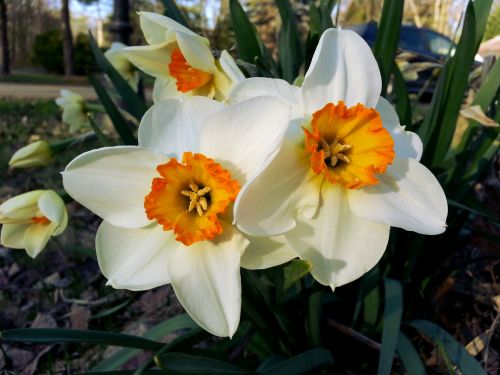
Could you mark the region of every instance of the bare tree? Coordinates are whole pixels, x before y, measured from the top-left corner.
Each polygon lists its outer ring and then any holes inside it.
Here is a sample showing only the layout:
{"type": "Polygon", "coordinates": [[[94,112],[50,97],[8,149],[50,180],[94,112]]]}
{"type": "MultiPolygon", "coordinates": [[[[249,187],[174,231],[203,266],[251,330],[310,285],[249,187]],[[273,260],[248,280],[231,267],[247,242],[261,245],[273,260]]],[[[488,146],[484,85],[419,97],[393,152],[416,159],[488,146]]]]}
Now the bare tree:
{"type": "Polygon", "coordinates": [[[2,75],[6,75],[10,74],[10,67],[9,50],[7,28],[7,8],[5,0],[0,0],[0,29],[1,39],[0,37],[2,48],[2,62],[0,71],[2,75]]]}
{"type": "Polygon", "coordinates": [[[62,0],[62,5],[61,16],[63,36],[63,45],[64,63],[65,75],[75,75],[74,53],[74,49],[70,21],[70,16],[68,0],[62,0]]]}

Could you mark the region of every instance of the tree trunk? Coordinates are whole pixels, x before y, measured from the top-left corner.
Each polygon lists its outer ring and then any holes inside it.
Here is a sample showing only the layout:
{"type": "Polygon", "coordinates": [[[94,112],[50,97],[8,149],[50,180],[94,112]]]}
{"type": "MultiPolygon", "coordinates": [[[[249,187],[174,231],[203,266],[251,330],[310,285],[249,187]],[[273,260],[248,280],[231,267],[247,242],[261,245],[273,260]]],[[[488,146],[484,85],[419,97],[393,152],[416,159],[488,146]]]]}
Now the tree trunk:
{"type": "Polygon", "coordinates": [[[132,27],[129,20],[129,0],[114,0],[114,6],[112,22],[110,29],[113,35],[113,40],[119,42],[123,43],[126,45],[130,45],[130,35],[132,31],[132,27]]]}
{"type": "Polygon", "coordinates": [[[5,0],[0,0],[0,42],[2,46],[2,58],[0,74],[5,75],[10,74],[10,70],[9,47],[8,43],[7,20],[7,8],[5,0]]]}
{"type": "Polygon", "coordinates": [[[63,45],[64,63],[65,75],[75,75],[74,56],[74,51],[72,35],[70,21],[70,16],[68,0],[62,0],[62,6],[61,15],[63,38],[63,45]]]}

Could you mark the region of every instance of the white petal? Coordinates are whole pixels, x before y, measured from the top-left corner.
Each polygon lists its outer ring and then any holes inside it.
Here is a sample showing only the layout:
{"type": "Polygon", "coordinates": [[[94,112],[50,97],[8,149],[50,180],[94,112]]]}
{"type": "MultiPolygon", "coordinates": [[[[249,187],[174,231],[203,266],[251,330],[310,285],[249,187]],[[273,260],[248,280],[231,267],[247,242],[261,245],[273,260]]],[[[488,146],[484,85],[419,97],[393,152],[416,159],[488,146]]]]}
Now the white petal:
{"type": "Polygon", "coordinates": [[[200,241],[190,246],[176,249],[169,260],[169,271],[172,285],[178,299],[189,314],[202,328],[215,335],[223,337],[233,335],[239,325],[241,303],[240,258],[249,241],[235,229],[229,225],[225,225],[223,234],[217,237],[215,241],[200,241]]]}
{"type": "Polygon", "coordinates": [[[336,103],[341,100],[349,107],[361,103],[368,107],[375,107],[381,92],[381,77],[377,63],[368,45],[358,34],[350,30],[327,29],[322,36],[314,54],[301,89],[304,105],[308,113],[312,113],[320,109],[328,103],[336,103]]]}
{"type": "Polygon", "coordinates": [[[28,228],[24,234],[24,239],[23,239],[26,251],[34,259],[45,247],[55,229],[57,225],[54,223],[49,224],[36,224],[32,225],[28,228]]]}
{"type": "Polygon", "coordinates": [[[422,142],[417,134],[409,131],[406,131],[404,126],[401,126],[396,112],[392,105],[384,98],[380,96],[376,109],[379,113],[383,121],[383,125],[391,134],[395,143],[395,151],[398,158],[412,158],[417,160],[420,160],[423,150],[423,146],[422,142]]]}
{"type": "Polygon", "coordinates": [[[169,68],[168,66],[171,60],[171,56],[172,50],[177,46],[174,44],[168,44],[164,43],[162,44],[157,44],[150,46],[142,46],[128,47],[123,49],[124,53],[133,64],[146,73],[154,77],[159,78],[167,77],[169,74],[169,68]]]}
{"type": "Polygon", "coordinates": [[[201,127],[200,144],[202,153],[210,157],[226,163],[222,163],[224,167],[229,168],[237,179],[244,181],[251,177],[264,166],[264,163],[278,151],[289,122],[289,107],[277,99],[270,97],[260,97],[236,104],[207,118],[201,127]]]}
{"type": "Polygon", "coordinates": [[[300,88],[280,79],[276,79],[257,77],[249,78],[237,84],[230,93],[230,103],[236,103],[257,97],[266,96],[271,96],[277,98],[292,107],[292,118],[303,115],[303,111],[301,105],[300,88]],[[297,111],[297,116],[293,115],[297,111]]]}
{"type": "Polygon", "coordinates": [[[177,90],[175,79],[166,76],[161,78],[157,78],[154,83],[153,90],[153,102],[156,103],[162,100],[175,98],[179,98],[185,96],[185,95],[177,90]]]}
{"type": "Polygon", "coordinates": [[[196,35],[189,34],[178,31],[176,32],[177,42],[182,53],[187,62],[191,67],[212,73],[216,70],[215,61],[206,38],[196,35]]]}
{"type": "Polygon", "coordinates": [[[68,194],[83,205],[113,225],[134,228],[142,227],[150,223],[146,216],[144,206],[144,198],[150,191],[152,179],[158,175],[156,167],[167,162],[168,158],[146,149],[132,146],[118,146],[89,151],[79,156],[70,163],[62,174],[64,187],[68,194]]]}
{"type": "Polygon", "coordinates": [[[297,220],[297,225],[295,229],[285,234],[285,237],[301,258],[311,261],[313,266],[311,273],[319,283],[329,286],[333,289],[357,279],[372,268],[381,258],[386,248],[389,236],[389,226],[362,219],[356,216],[350,209],[346,190],[338,185],[333,185],[325,181],[321,189],[321,204],[315,217],[310,220],[297,220]]]}
{"type": "Polygon", "coordinates": [[[375,185],[356,190],[349,191],[349,200],[352,210],[360,217],[389,225],[424,234],[439,234],[445,230],[448,207],[445,195],[439,183],[432,173],[424,166],[413,159],[402,159],[396,158],[385,174],[378,176],[380,183],[375,185]]]}
{"type": "Polygon", "coordinates": [[[224,72],[231,80],[233,84],[235,84],[244,80],[245,80],[245,77],[230,54],[225,50],[223,50],[220,55],[219,62],[224,72]]]}
{"type": "Polygon", "coordinates": [[[159,102],[155,104],[146,112],[141,121],[139,129],[139,146],[144,147],[166,155],[171,155],[180,160],[182,159],[182,154],[187,151],[196,152],[200,151],[200,124],[209,116],[225,108],[225,105],[204,97],[187,97],[180,99],[170,99],[159,102]]]}
{"type": "Polygon", "coordinates": [[[242,231],[250,235],[263,236],[278,235],[294,228],[297,214],[301,213],[309,217],[313,216],[319,203],[320,189],[322,177],[317,175],[311,170],[308,155],[300,147],[286,140],[279,153],[266,169],[243,187],[235,202],[234,211],[235,222],[242,231]]]}
{"type": "Polygon", "coordinates": [[[38,208],[38,200],[45,190],[35,190],[15,196],[8,200],[4,202],[0,205],[0,221],[4,217],[12,219],[30,219],[35,216],[38,208]]]}
{"type": "Polygon", "coordinates": [[[251,241],[241,259],[241,267],[252,270],[268,268],[283,264],[299,256],[287,242],[283,236],[265,237],[254,237],[246,236],[251,241]]]}
{"type": "Polygon", "coordinates": [[[178,243],[174,238],[172,231],[164,231],[161,225],[154,223],[142,228],[130,229],[115,226],[103,220],[98,230],[96,237],[96,249],[99,266],[103,274],[108,280],[108,284],[117,289],[145,290],[169,283],[168,264],[169,258],[178,243]]]}
{"type": "Polygon", "coordinates": [[[55,192],[51,190],[46,190],[40,197],[38,201],[38,206],[41,212],[46,218],[55,223],[59,225],[63,222],[66,210],[64,202],[55,192]]]}
{"type": "Polygon", "coordinates": [[[3,224],[1,231],[0,239],[0,243],[4,246],[9,248],[20,249],[25,249],[24,240],[24,235],[27,230],[32,224],[30,223],[28,224],[3,224]]]}
{"type": "Polygon", "coordinates": [[[138,12],[140,19],[140,25],[146,40],[150,44],[155,44],[165,42],[165,36],[166,32],[170,30],[177,31],[181,31],[189,34],[196,35],[190,30],[182,25],[171,19],[162,15],[156,13],[148,12],[138,12]]]}

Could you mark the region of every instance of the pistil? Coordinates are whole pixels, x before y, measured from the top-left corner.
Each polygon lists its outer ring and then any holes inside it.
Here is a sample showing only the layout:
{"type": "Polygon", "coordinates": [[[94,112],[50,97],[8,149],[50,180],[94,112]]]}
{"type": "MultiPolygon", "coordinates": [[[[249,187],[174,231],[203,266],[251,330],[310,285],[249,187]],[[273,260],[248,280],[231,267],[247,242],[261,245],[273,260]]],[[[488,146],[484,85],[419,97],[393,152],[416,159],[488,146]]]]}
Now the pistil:
{"type": "Polygon", "coordinates": [[[188,207],[187,212],[191,212],[196,209],[198,216],[202,216],[204,212],[208,210],[208,205],[207,194],[211,191],[211,187],[207,186],[200,188],[194,181],[190,181],[189,186],[190,190],[182,190],[181,193],[183,195],[189,197],[190,201],[188,207]]]}

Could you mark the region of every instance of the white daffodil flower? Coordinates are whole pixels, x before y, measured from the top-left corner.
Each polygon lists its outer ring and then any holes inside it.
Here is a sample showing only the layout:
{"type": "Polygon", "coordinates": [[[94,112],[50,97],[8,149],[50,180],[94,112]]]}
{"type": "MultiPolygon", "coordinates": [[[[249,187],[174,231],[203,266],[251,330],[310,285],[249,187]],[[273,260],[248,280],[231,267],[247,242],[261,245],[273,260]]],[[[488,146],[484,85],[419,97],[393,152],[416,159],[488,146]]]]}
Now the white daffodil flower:
{"type": "Polygon", "coordinates": [[[127,47],[125,44],[118,42],[113,42],[110,49],[107,50],[104,54],[113,66],[122,76],[129,84],[135,91],[137,91],[139,79],[139,75],[134,65],[130,61],[127,56],[124,52],[123,49],[127,47]]]}
{"type": "Polygon", "coordinates": [[[85,102],[84,98],[80,95],[74,92],[67,90],[62,89],[60,93],[61,93],[61,97],[57,98],[55,101],[58,106],[62,108],[63,112],[62,117],[62,121],[66,124],[70,125],[70,132],[74,132],[78,130],[83,127],[88,125],[87,112],[85,108],[85,102]]]}
{"type": "Polygon", "coordinates": [[[0,223],[2,227],[0,238],[0,242],[3,246],[16,249],[25,249],[30,256],[34,258],[44,249],[51,236],[58,236],[65,230],[68,221],[68,217],[64,202],[53,190],[36,190],[16,196],[4,202],[0,206],[0,223]]]}
{"type": "Polygon", "coordinates": [[[242,231],[257,236],[283,235],[299,257],[312,261],[312,274],[317,281],[332,288],[351,282],[370,270],[381,258],[388,242],[390,225],[424,234],[438,234],[444,232],[447,213],[447,201],[441,186],[429,170],[419,162],[422,152],[422,144],[418,136],[404,129],[391,105],[381,96],[381,78],[377,63],[368,45],[355,32],[330,29],[322,35],[303,84],[300,88],[278,79],[251,78],[238,85],[230,97],[235,103],[258,95],[270,95],[290,104],[293,112],[283,147],[272,162],[242,189],[235,203],[235,222],[242,231]]]}
{"type": "MultiPolygon", "coordinates": [[[[87,152],[74,159],[62,173],[65,190],[75,199],[104,219],[97,233],[96,248],[100,268],[112,287],[144,291],[170,282],[180,302],[197,323],[206,330],[218,336],[232,336],[238,327],[241,306],[240,259],[250,241],[231,225],[232,217],[231,207],[241,187],[278,152],[289,118],[289,107],[276,99],[267,97],[255,98],[230,107],[204,97],[165,100],[156,104],[145,113],[139,128],[139,146],[120,146],[104,148],[87,152]]],[[[276,263],[281,255],[268,255],[264,253],[247,260],[248,264],[258,267],[260,262],[276,263]]]]}
{"type": "Polygon", "coordinates": [[[36,167],[47,166],[51,164],[53,159],[53,154],[52,149],[50,145],[47,141],[41,140],[27,145],[16,151],[12,156],[9,162],[9,166],[12,168],[29,168],[36,167]]]}
{"type": "Polygon", "coordinates": [[[212,54],[209,41],[169,18],[158,14],[147,12],[139,12],[141,28],[149,45],[128,47],[123,50],[133,64],[146,73],[156,78],[153,93],[153,100],[157,102],[164,99],[188,95],[205,96],[220,101],[226,100],[229,93],[233,86],[245,78],[227,51],[222,51],[219,58],[215,58],[212,54]]]}

